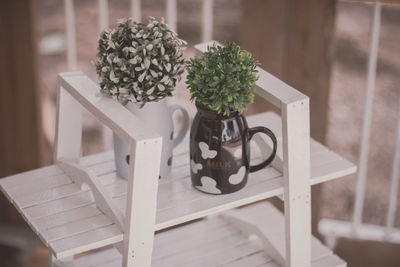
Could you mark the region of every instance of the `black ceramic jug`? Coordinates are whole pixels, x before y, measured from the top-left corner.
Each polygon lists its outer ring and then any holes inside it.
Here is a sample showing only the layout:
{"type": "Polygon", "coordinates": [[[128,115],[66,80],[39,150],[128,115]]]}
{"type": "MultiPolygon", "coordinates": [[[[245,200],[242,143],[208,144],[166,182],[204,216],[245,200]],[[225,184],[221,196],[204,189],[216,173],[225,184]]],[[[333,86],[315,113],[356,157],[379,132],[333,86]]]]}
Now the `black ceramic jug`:
{"type": "Polygon", "coordinates": [[[247,122],[244,116],[238,112],[234,112],[226,116],[220,115],[217,113],[204,108],[198,104],[196,105],[198,111],[193,122],[190,134],[190,155],[191,177],[193,186],[200,191],[212,194],[225,194],[232,193],[241,189],[246,185],[249,172],[254,172],[263,168],[270,164],[275,156],[277,148],[277,143],[275,135],[268,129],[264,127],[260,127],[248,128],[247,122]],[[259,133],[267,134],[273,143],[273,149],[271,154],[266,160],[259,164],[254,166],[250,166],[250,141],[254,134],[259,133]]]}

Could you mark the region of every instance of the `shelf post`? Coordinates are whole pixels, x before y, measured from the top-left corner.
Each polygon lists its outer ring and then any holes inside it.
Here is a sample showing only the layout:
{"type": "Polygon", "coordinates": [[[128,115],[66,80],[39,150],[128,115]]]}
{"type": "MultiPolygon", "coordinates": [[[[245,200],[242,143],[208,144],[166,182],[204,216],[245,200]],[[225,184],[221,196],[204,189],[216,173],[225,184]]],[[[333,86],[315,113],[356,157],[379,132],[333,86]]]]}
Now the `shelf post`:
{"type": "Polygon", "coordinates": [[[284,160],[283,164],[284,182],[284,197],[286,247],[286,266],[298,266],[307,267],[311,266],[311,226],[310,171],[310,135],[309,102],[308,96],[289,102],[281,102],[282,121],[283,133],[283,154],[284,160]]]}
{"type": "Polygon", "coordinates": [[[156,219],[157,196],[159,172],[161,160],[161,151],[162,139],[162,137],[138,141],[131,141],[128,189],[126,208],[125,228],[123,244],[124,244],[123,253],[123,267],[136,267],[151,266],[152,252],[154,240],[154,235],[156,219]]]}
{"type": "Polygon", "coordinates": [[[55,144],[54,161],[56,162],[62,158],[75,162],[78,162],[81,154],[82,123],[82,106],[64,89],[60,83],[58,87],[57,102],[57,112],[56,127],[55,144]]]}

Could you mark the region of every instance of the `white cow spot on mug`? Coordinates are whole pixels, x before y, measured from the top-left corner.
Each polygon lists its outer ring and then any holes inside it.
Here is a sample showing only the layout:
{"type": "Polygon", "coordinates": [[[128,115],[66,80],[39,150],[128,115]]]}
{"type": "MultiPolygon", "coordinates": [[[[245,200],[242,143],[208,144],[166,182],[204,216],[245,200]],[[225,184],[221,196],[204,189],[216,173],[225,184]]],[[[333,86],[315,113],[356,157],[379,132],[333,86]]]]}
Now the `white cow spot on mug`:
{"type": "Polygon", "coordinates": [[[236,174],[232,174],[229,178],[229,182],[234,185],[238,184],[243,181],[243,180],[245,176],[246,170],[245,166],[242,166],[238,171],[236,174]]]}
{"type": "Polygon", "coordinates": [[[199,142],[199,147],[201,151],[201,155],[203,159],[207,159],[208,158],[212,159],[216,157],[217,155],[217,151],[213,150],[210,150],[208,144],[207,144],[204,142],[199,142]]]}
{"type": "Polygon", "coordinates": [[[242,149],[240,148],[238,149],[234,152],[234,156],[237,158],[241,157],[242,155],[242,149]]]}
{"type": "Polygon", "coordinates": [[[198,170],[202,170],[203,167],[201,163],[195,163],[192,159],[190,162],[191,169],[194,174],[197,174],[198,172],[198,170]]]}
{"type": "Polygon", "coordinates": [[[214,194],[220,194],[222,193],[221,190],[216,187],[217,184],[215,180],[211,178],[206,176],[202,176],[201,179],[202,186],[200,186],[196,185],[195,187],[201,191],[214,194]]]}

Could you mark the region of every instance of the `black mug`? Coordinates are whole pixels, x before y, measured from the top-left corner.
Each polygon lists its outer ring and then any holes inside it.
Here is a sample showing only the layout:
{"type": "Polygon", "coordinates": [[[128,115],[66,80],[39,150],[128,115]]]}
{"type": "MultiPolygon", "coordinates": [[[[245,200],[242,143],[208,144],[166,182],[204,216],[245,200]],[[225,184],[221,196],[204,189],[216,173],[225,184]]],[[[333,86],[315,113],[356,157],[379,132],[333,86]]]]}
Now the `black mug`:
{"type": "Polygon", "coordinates": [[[226,116],[221,115],[196,104],[198,111],[193,122],[190,134],[190,160],[191,178],[193,186],[200,191],[211,194],[227,194],[235,192],[241,189],[246,185],[248,177],[248,173],[257,171],[269,165],[273,160],[276,154],[277,146],[277,141],[275,136],[272,131],[267,128],[261,126],[252,128],[248,128],[247,122],[244,116],[238,112],[234,112],[226,116]],[[257,133],[264,133],[272,140],[273,144],[272,152],[268,158],[258,165],[250,166],[250,139],[257,133]]]}

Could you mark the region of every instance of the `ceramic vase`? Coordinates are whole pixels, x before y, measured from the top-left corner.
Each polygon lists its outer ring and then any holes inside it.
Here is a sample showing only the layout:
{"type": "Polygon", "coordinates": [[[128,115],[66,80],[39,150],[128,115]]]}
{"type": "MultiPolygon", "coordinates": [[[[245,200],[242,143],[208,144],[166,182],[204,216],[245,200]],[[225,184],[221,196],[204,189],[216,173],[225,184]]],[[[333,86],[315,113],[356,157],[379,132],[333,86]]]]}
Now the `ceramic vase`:
{"type": "MultiPolygon", "coordinates": [[[[139,108],[136,104],[129,102],[125,107],[145,123],[149,128],[154,130],[162,136],[162,151],[160,171],[160,178],[167,177],[171,171],[173,156],[173,148],[177,146],[183,139],[188,129],[189,123],[189,117],[187,111],[179,105],[173,104],[175,105],[168,106],[164,100],[157,102],[150,102],[145,104],[143,108],[139,108]],[[172,115],[177,110],[181,111],[183,115],[183,120],[181,129],[174,139],[174,131],[172,115]]],[[[128,178],[130,157],[129,152],[129,145],[122,140],[115,133],[113,137],[114,141],[114,150],[116,169],[118,175],[126,179],[128,178]]]]}

